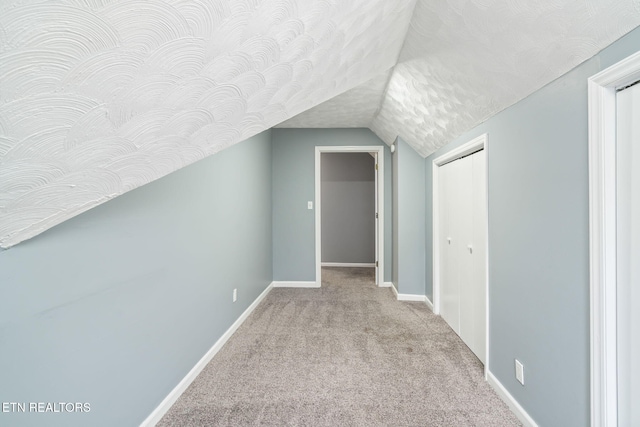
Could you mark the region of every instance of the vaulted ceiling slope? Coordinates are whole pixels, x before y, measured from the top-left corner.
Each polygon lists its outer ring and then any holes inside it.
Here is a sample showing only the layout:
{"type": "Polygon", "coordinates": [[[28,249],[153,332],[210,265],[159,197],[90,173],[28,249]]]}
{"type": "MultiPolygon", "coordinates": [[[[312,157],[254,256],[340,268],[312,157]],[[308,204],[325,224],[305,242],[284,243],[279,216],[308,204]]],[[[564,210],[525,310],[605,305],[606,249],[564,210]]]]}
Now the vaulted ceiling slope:
{"type": "MultiPolygon", "coordinates": [[[[440,1],[418,0],[401,54],[386,87],[381,89],[372,81],[280,125],[286,127],[330,127],[331,110],[348,111],[360,105],[369,105],[383,99],[367,125],[383,140],[389,144],[399,135],[421,154],[426,156],[500,111],[520,100],[594,55],[608,45],[640,24],[640,0],[559,0],[549,1],[511,0],[458,0],[440,1]]],[[[362,114],[356,112],[351,121],[349,115],[341,114],[341,127],[363,126],[362,114]]]]}
{"type": "Polygon", "coordinates": [[[0,247],[10,247],[94,206],[248,138],[390,69],[396,63],[414,8],[415,0],[151,0],[67,0],[53,1],[0,2],[0,247]]]}
{"type": "Polygon", "coordinates": [[[400,135],[424,156],[571,69],[640,24],[640,0],[447,0],[175,0],[24,0],[0,2],[0,247],[9,247],[99,204],[281,123],[285,127],[369,127],[388,144],[400,135]]]}

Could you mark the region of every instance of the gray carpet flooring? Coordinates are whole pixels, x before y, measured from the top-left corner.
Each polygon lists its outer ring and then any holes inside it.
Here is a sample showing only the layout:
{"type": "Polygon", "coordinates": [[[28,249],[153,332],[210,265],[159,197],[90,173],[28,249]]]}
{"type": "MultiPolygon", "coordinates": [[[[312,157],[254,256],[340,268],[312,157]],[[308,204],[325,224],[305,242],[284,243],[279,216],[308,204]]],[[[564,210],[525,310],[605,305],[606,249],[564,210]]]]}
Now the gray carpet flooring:
{"type": "Polygon", "coordinates": [[[321,289],[273,289],[161,420],[158,426],[285,426],[519,426],[518,420],[484,380],[482,364],[440,317],[434,316],[424,303],[396,301],[392,289],[375,287],[373,269],[347,268],[323,268],[321,289]]]}

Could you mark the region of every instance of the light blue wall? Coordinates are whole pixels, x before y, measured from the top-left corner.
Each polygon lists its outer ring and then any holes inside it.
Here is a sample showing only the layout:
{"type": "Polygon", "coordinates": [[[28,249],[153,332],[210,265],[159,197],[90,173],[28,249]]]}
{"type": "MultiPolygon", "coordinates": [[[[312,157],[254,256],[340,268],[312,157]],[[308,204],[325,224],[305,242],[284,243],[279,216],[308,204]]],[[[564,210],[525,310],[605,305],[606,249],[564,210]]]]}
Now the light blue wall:
{"type": "Polygon", "coordinates": [[[399,293],[421,295],[425,295],[425,216],[425,160],[405,142],[399,137],[396,142],[396,150],[393,155],[394,159],[393,188],[395,192],[394,220],[394,261],[397,266],[394,270],[394,283],[399,293]]]}
{"type": "Polygon", "coordinates": [[[323,153],[321,157],[321,206],[322,262],[355,263],[375,263],[375,209],[375,158],[368,153],[323,153]]]}
{"type": "MultiPolygon", "coordinates": [[[[426,220],[425,227],[425,295],[433,304],[433,248],[432,244],[433,240],[433,228],[432,224],[433,218],[433,202],[432,185],[433,177],[432,160],[436,157],[432,156],[428,157],[425,163],[425,216],[426,220]]],[[[444,152],[450,148],[448,146],[438,152],[444,152]]]]}
{"type": "Polygon", "coordinates": [[[272,280],[271,231],[271,149],[268,131],[168,176],[112,200],[0,254],[0,402],[89,402],[92,410],[86,414],[0,414],[0,425],[133,426],[143,421],[272,280]],[[238,303],[232,304],[232,288],[238,288],[238,303]]]}
{"type": "Polygon", "coordinates": [[[391,169],[391,156],[388,147],[369,129],[357,128],[353,129],[272,129],[273,186],[273,272],[275,281],[315,281],[315,210],[307,210],[307,201],[315,201],[314,171],[315,165],[315,147],[343,145],[358,146],[385,146],[385,186],[385,281],[391,281],[391,169]]]}
{"type": "MultiPolygon", "coordinates": [[[[427,158],[427,200],[432,198],[431,169],[433,159],[483,133],[488,133],[489,148],[488,154],[490,346],[490,370],[540,426],[585,426],[589,424],[589,278],[587,78],[640,49],[640,30],[636,29],[598,55],[552,83],[494,117],[427,158]],[[514,358],[524,363],[526,386],[522,386],[515,380],[514,358]]],[[[427,248],[428,294],[432,293],[431,234],[428,230],[427,248]]],[[[427,228],[431,228],[431,210],[427,209],[427,228]]]]}

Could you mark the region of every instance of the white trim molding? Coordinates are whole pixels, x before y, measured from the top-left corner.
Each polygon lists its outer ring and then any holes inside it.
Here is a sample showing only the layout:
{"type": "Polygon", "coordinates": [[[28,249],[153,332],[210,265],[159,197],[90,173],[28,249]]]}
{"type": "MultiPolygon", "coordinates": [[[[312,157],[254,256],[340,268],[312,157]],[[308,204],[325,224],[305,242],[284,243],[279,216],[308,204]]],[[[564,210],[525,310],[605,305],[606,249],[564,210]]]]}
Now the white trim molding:
{"type": "Polygon", "coordinates": [[[391,284],[391,288],[397,300],[398,294],[399,296],[396,286],[392,282],[387,282],[391,284]]]}
{"type": "Polygon", "coordinates": [[[206,366],[248,317],[258,305],[269,293],[273,286],[271,283],[253,302],[215,343],[187,374],[154,410],[140,425],[142,427],[151,427],[156,425],[206,366]]]}
{"type": "Polygon", "coordinates": [[[432,207],[432,230],[433,236],[432,240],[433,266],[433,299],[432,310],[434,314],[440,315],[440,248],[439,244],[440,239],[439,232],[439,171],[440,167],[452,161],[470,154],[484,148],[486,155],[486,175],[485,180],[487,188],[486,221],[485,227],[486,237],[485,247],[486,259],[485,293],[486,305],[485,328],[486,332],[485,373],[485,378],[487,377],[489,368],[489,306],[489,260],[490,256],[489,247],[489,242],[490,238],[488,225],[489,221],[489,181],[488,177],[489,167],[489,146],[488,135],[485,133],[450,151],[433,160],[432,171],[432,194],[433,200],[432,207]]]}
{"type": "Polygon", "coordinates": [[[383,282],[381,286],[382,287],[393,287],[395,290],[395,288],[392,282],[383,282]]]}
{"type": "Polygon", "coordinates": [[[487,371],[486,376],[488,382],[498,395],[507,405],[516,416],[522,423],[524,427],[539,427],[533,419],[499,381],[490,371],[487,371]]]}
{"type": "Polygon", "coordinates": [[[321,288],[320,282],[308,281],[275,281],[271,283],[273,288],[321,288]]]}
{"type": "Polygon", "coordinates": [[[595,427],[617,427],[617,357],[616,324],[617,319],[616,304],[616,174],[616,89],[636,81],[640,79],[640,51],[591,77],[588,82],[589,146],[589,201],[590,279],[591,375],[591,425],[595,427]]]}
{"type": "Polygon", "coordinates": [[[385,223],[384,214],[385,208],[384,187],[384,150],[386,146],[381,145],[379,146],[315,146],[315,250],[316,280],[319,285],[321,282],[321,268],[322,264],[321,257],[321,174],[321,153],[376,153],[378,167],[377,171],[378,175],[376,192],[378,205],[377,210],[378,215],[377,242],[376,254],[378,258],[378,266],[376,276],[376,285],[384,287],[384,237],[385,223]]]}
{"type": "MultiPolygon", "coordinates": [[[[345,267],[352,268],[350,267],[364,268],[368,268],[375,267],[375,263],[351,263],[329,262],[322,262],[321,265],[323,267],[345,267]]],[[[381,285],[379,286],[383,286],[385,285],[381,285]]]]}
{"type": "Polygon", "coordinates": [[[397,300],[400,301],[409,301],[422,302],[426,302],[426,296],[424,295],[412,294],[404,294],[398,293],[397,296],[397,300]]]}
{"type": "Polygon", "coordinates": [[[427,297],[425,295],[425,302],[429,309],[433,312],[433,304],[431,300],[427,297]]]}

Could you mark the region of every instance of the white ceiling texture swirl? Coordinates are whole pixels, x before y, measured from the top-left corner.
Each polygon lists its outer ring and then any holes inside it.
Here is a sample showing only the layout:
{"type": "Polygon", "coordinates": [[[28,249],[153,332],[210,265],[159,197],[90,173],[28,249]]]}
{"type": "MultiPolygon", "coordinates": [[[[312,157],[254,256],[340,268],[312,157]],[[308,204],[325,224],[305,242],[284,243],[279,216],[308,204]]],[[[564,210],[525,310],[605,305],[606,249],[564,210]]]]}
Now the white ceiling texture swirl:
{"type": "Polygon", "coordinates": [[[26,0],[14,2],[0,1],[0,247],[9,247],[105,201],[154,180],[280,123],[285,127],[369,127],[388,144],[399,134],[424,156],[572,68],[640,24],[640,0],[557,0],[541,2],[518,0],[349,0],[26,0]]]}
{"type": "MultiPolygon", "coordinates": [[[[368,116],[368,125],[360,116],[356,125],[370,128],[389,145],[400,135],[417,151],[425,157],[450,141],[570,70],[640,24],[640,0],[563,0],[541,1],[519,0],[456,0],[440,1],[418,0],[399,59],[385,88],[378,93],[368,93],[364,87],[373,87],[378,79],[383,79],[384,74],[342,95],[341,110],[346,111],[358,105],[376,104],[378,108],[368,116]]],[[[283,123],[279,127],[333,127],[331,113],[323,104],[283,123]]]]}

